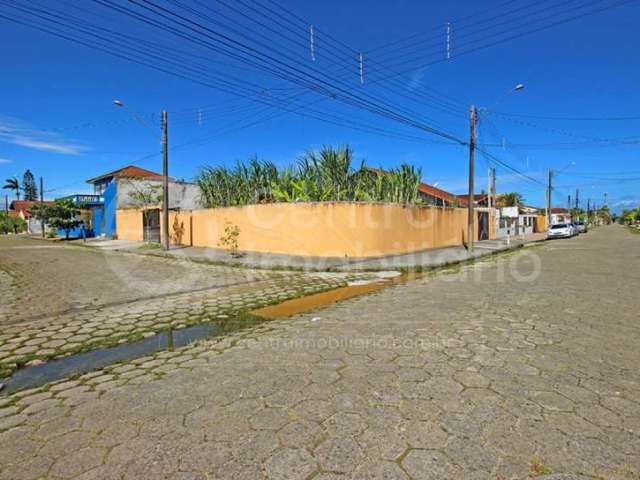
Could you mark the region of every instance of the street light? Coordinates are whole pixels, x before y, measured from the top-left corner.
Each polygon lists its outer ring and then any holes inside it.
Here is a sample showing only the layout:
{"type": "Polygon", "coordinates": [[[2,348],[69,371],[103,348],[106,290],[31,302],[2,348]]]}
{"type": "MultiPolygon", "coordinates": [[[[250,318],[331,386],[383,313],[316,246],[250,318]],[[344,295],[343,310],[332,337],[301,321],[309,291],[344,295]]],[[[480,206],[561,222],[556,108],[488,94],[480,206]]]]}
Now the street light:
{"type": "MultiPolygon", "coordinates": [[[[163,110],[161,115],[162,127],[162,152],[163,162],[162,215],[162,244],[164,250],[169,250],[170,245],[169,230],[169,216],[168,212],[169,206],[168,163],[168,118],[167,111],[163,110]]],[[[136,111],[128,107],[120,100],[114,98],[113,103],[116,107],[127,109],[137,121],[153,131],[153,130],[142,118],[136,111]]]]}

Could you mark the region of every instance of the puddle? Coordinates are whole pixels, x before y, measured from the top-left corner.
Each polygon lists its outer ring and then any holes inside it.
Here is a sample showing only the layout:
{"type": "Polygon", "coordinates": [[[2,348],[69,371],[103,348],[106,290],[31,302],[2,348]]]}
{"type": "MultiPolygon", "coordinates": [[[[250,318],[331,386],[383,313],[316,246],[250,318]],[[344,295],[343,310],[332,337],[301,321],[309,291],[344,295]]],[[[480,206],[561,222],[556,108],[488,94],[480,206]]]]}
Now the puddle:
{"type": "Polygon", "coordinates": [[[127,361],[165,350],[172,350],[189,344],[197,340],[217,337],[248,328],[262,323],[266,320],[249,314],[241,317],[203,323],[177,330],[168,330],[139,341],[77,354],[55,360],[42,364],[17,370],[6,382],[1,394],[10,394],[25,389],[37,387],[49,383],[100,369],[118,362],[127,361]]]}
{"type": "Polygon", "coordinates": [[[394,276],[387,276],[375,279],[374,281],[359,281],[353,282],[347,286],[338,288],[328,291],[282,302],[282,303],[254,310],[250,312],[253,315],[269,319],[274,319],[286,317],[313,310],[341,301],[383,289],[393,284],[404,283],[410,280],[421,278],[423,275],[419,273],[407,273],[394,276]]]}
{"type": "Polygon", "coordinates": [[[17,370],[5,383],[2,394],[9,394],[25,389],[33,388],[53,382],[98,370],[119,362],[129,361],[164,350],[172,350],[189,344],[197,340],[218,337],[252,327],[272,319],[282,318],[317,309],[341,301],[380,290],[395,284],[403,283],[424,276],[418,272],[409,274],[379,275],[370,281],[354,282],[350,285],[296,299],[285,301],[279,304],[262,308],[234,317],[207,322],[176,330],[168,330],[138,341],[72,355],[42,364],[17,370]]]}

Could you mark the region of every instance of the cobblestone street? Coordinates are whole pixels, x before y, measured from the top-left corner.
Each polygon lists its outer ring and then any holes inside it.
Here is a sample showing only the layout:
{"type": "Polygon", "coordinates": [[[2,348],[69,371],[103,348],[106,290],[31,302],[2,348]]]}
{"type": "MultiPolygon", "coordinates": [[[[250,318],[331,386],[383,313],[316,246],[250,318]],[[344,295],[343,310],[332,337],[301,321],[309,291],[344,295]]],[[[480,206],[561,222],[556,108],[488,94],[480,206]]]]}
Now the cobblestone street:
{"type": "MultiPolygon", "coordinates": [[[[617,226],[599,228],[578,237],[550,242],[422,278],[286,319],[274,320],[228,336],[145,357],[43,387],[0,397],[0,480],[53,479],[386,479],[519,479],[548,476],[555,479],[638,479],[640,470],[640,324],[640,238],[617,226]]],[[[243,308],[345,284],[345,275],[239,272],[251,276],[251,287],[229,285],[235,277],[217,267],[185,265],[191,291],[165,296],[167,284],[148,262],[156,262],[169,275],[177,262],[145,257],[139,269],[158,281],[157,298],[137,299],[141,294],[111,283],[119,273],[109,273],[86,303],[72,305],[59,298],[52,309],[66,312],[48,316],[41,302],[49,293],[93,280],[78,263],[76,280],[59,274],[59,262],[73,261],[77,247],[31,249],[38,257],[22,270],[17,244],[0,252],[6,271],[0,279],[5,324],[0,346],[13,343],[41,348],[58,334],[89,336],[102,329],[140,334],[232,307],[243,308]],[[32,320],[11,321],[24,300],[33,305],[32,320]],[[10,303],[3,300],[11,292],[29,290],[29,282],[38,282],[36,289],[10,303]],[[117,298],[121,305],[105,306],[109,298],[117,298]],[[194,290],[207,277],[206,290],[194,290]]],[[[138,256],[114,254],[116,264],[138,256]]]]}

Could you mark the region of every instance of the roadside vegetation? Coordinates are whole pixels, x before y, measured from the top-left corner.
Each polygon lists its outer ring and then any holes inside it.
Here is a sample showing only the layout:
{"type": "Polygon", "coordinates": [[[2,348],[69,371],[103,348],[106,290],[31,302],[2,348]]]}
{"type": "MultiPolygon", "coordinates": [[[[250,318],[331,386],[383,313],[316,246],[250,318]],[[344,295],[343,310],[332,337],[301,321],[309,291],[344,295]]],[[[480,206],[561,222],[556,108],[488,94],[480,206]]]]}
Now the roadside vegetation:
{"type": "Polygon", "coordinates": [[[66,239],[69,239],[70,232],[76,227],[82,224],[82,220],[76,218],[80,212],[79,208],[71,200],[65,199],[60,199],[51,204],[34,204],[31,208],[30,213],[37,219],[43,221],[54,229],[60,229],[64,231],[66,239]]]}
{"type": "Polygon", "coordinates": [[[309,151],[299,159],[296,165],[279,170],[274,163],[253,158],[246,162],[238,162],[234,168],[219,166],[202,168],[196,179],[202,193],[202,202],[206,208],[222,207],[281,202],[346,201],[372,201],[400,203],[419,203],[418,189],[422,171],[404,163],[397,168],[385,171],[367,167],[363,161],[358,167],[354,166],[353,151],[348,147],[325,147],[318,151],[309,151]]]}
{"type": "Polygon", "coordinates": [[[27,223],[23,218],[19,217],[14,217],[10,216],[5,212],[0,212],[0,234],[17,234],[26,231],[27,227],[27,223]]]}
{"type": "Polygon", "coordinates": [[[623,224],[629,225],[633,225],[639,223],[640,223],[640,208],[635,208],[637,209],[633,209],[623,210],[623,211],[619,218],[619,222],[623,224]]]}

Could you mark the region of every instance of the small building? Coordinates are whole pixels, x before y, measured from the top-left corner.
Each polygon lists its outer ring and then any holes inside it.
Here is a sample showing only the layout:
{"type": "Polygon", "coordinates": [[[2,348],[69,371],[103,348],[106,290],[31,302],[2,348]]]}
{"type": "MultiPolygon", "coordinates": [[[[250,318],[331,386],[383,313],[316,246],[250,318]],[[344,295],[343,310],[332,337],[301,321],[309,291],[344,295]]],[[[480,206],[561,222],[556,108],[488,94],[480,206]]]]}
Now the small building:
{"type": "MultiPolygon", "coordinates": [[[[13,200],[9,207],[8,215],[23,218],[27,223],[27,233],[32,234],[42,234],[42,226],[41,222],[32,216],[30,210],[33,205],[41,203],[40,201],[20,200],[13,200]]],[[[50,205],[54,203],[53,201],[44,201],[43,203],[50,205]]]]}
{"type": "MultiPolygon", "coordinates": [[[[95,236],[93,221],[93,209],[102,207],[104,198],[100,195],[79,193],[57,198],[56,201],[61,200],[71,201],[80,211],[75,219],[82,221],[82,224],[70,230],[69,235],[70,238],[78,238],[85,237],[89,238],[95,236]]],[[[58,236],[66,236],[67,232],[62,229],[58,229],[58,236]]]]}
{"type": "Polygon", "coordinates": [[[550,217],[551,225],[570,223],[572,222],[572,217],[570,212],[565,208],[551,208],[551,213],[550,217]]]}
{"type": "MultiPolygon", "coordinates": [[[[92,184],[94,189],[94,195],[102,197],[102,203],[94,205],[91,209],[92,225],[95,235],[110,238],[117,238],[116,210],[123,209],[141,207],[135,199],[135,192],[152,189],[160,193],[163,179],[161,174],[135,166],[130,165],[123,168],[109,172],[87,180],[87,183],[92,184]]],[[[169,210],[192,210],[200,207],[200,189],[196,184],[174,180],[169,178],[169,210]]],[[[159,233],[160,202],[158,197],[158,201],[146,206],[149,210],[149,215],[145,217],[157,228],[159,233]]]]}
{"type": "Polygon", "coordinates": [[[521,205],[517,206],[501,207],[497,208],[496,223],[496,238],[518,235],[524,235],[541,232],[545,230],[544,225],[540,225],[539,214],[539,209],[535,207],[521,205]]]}

